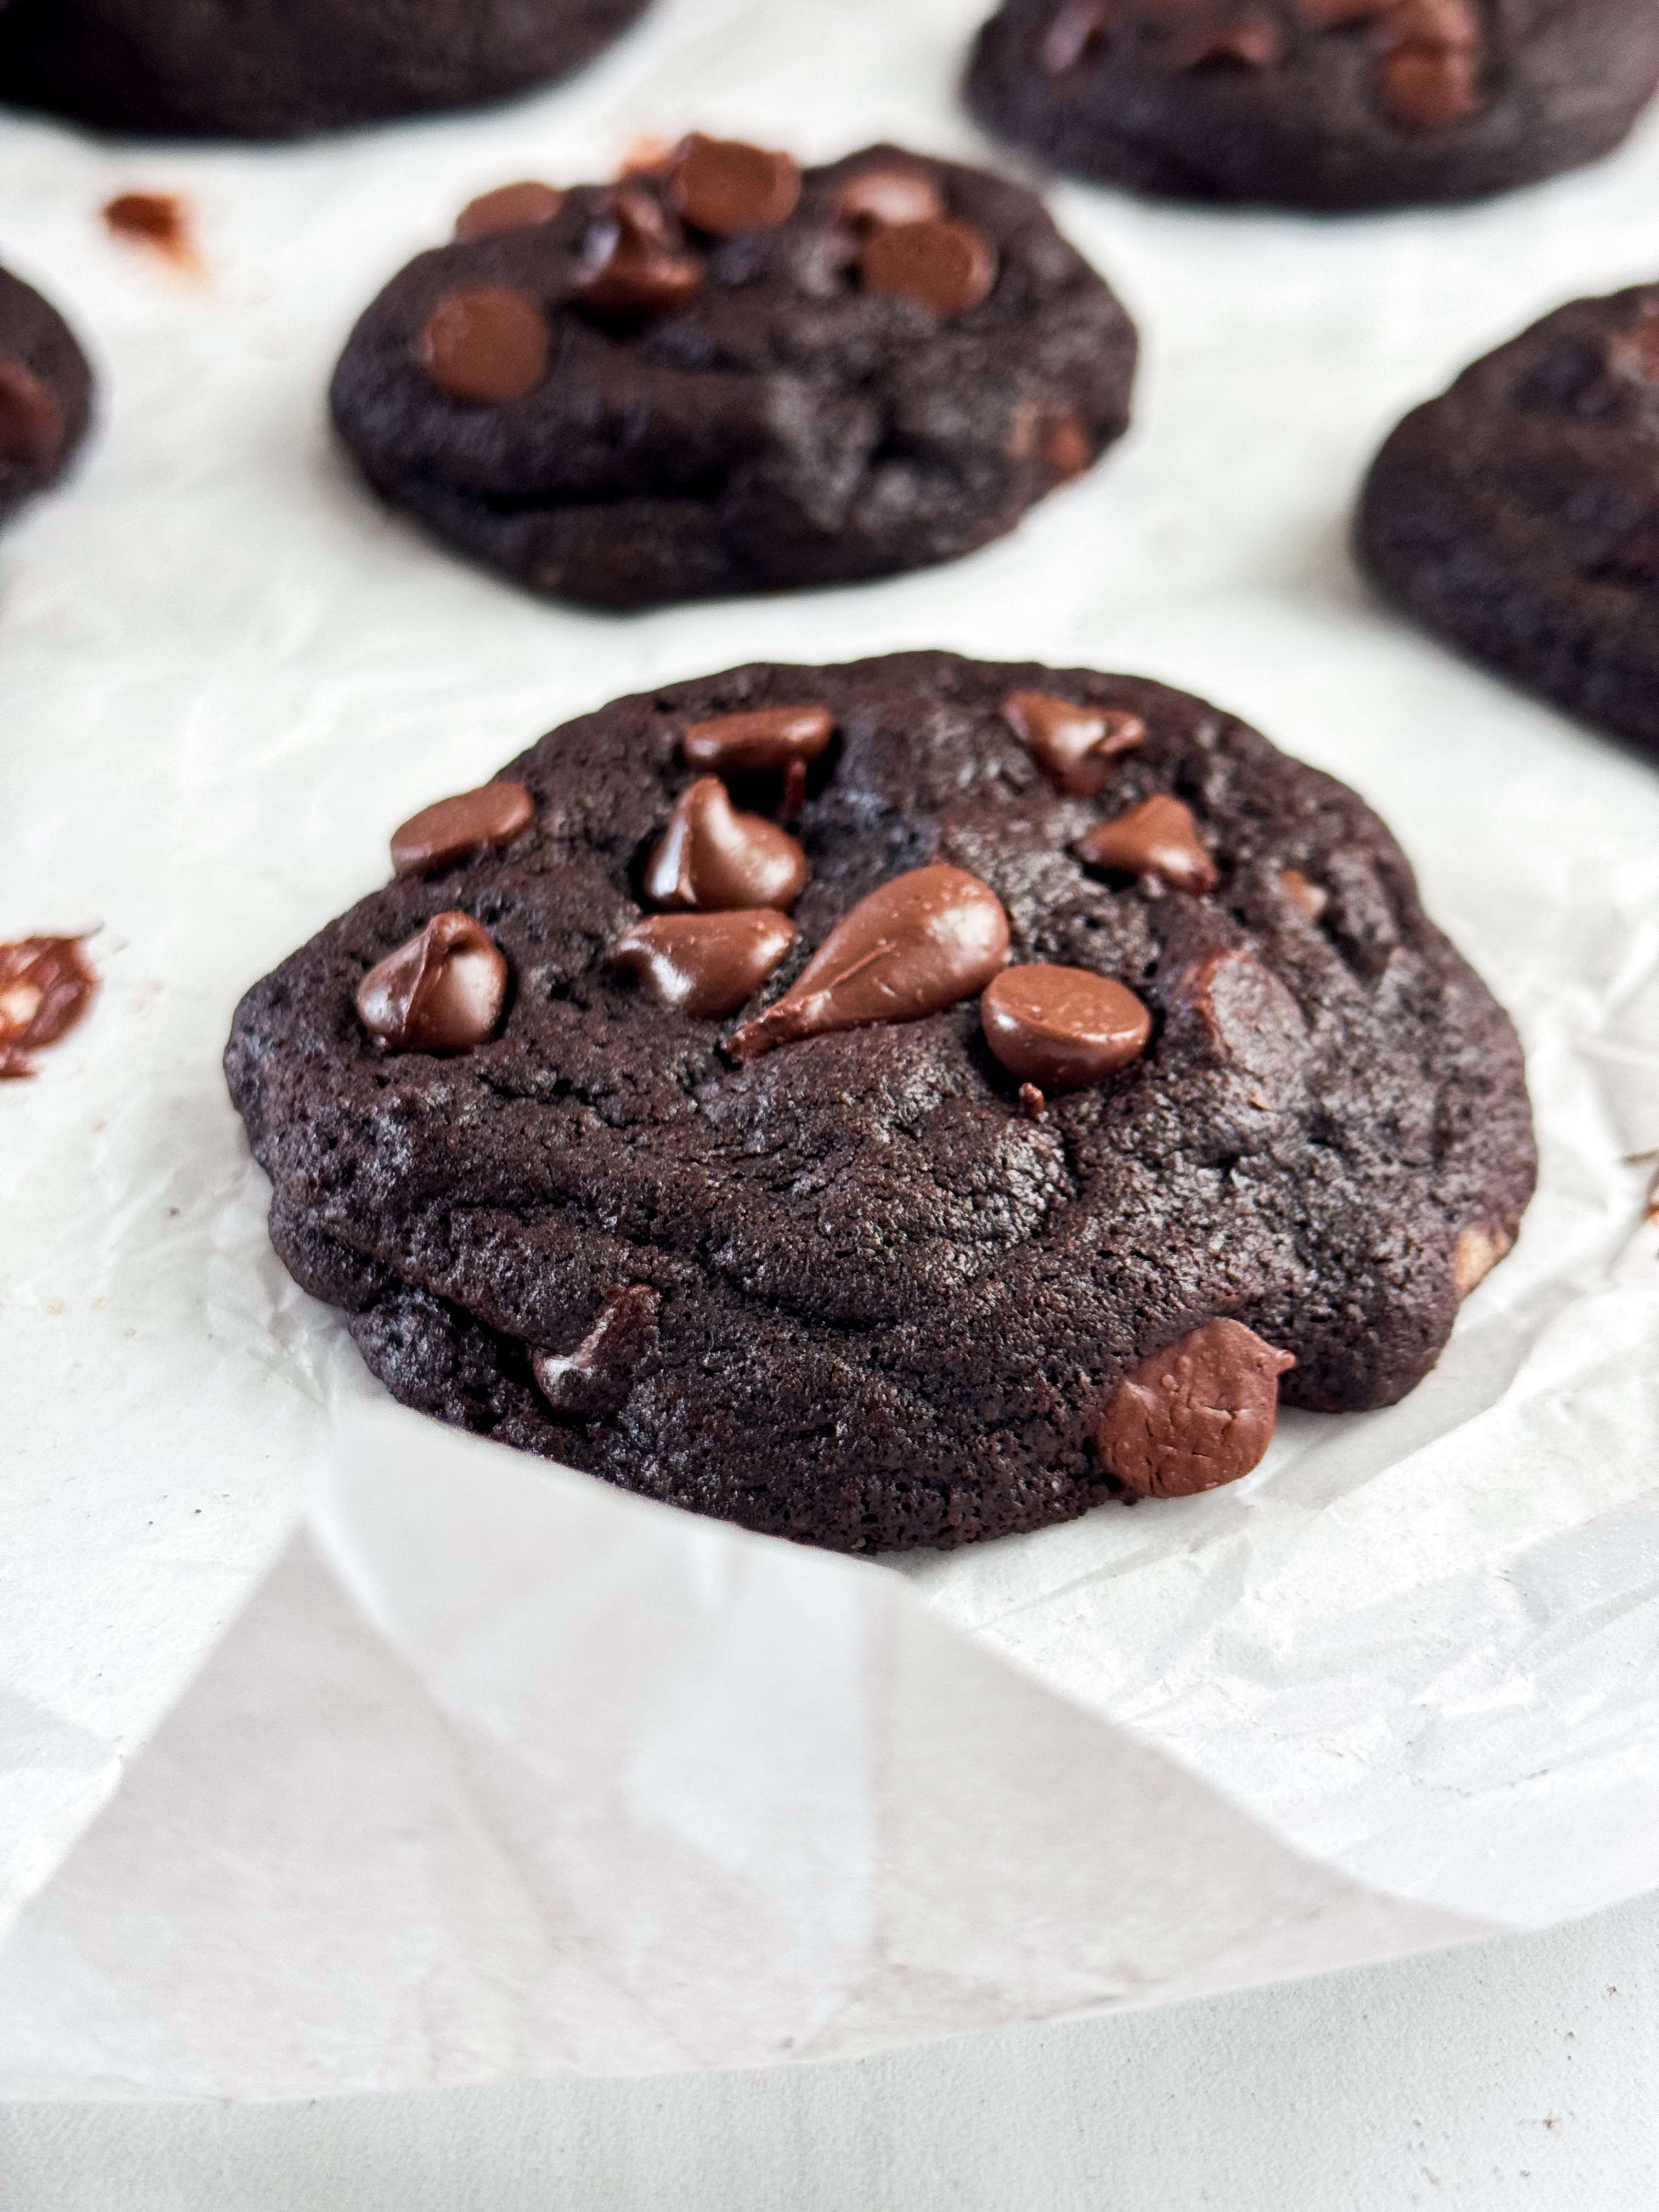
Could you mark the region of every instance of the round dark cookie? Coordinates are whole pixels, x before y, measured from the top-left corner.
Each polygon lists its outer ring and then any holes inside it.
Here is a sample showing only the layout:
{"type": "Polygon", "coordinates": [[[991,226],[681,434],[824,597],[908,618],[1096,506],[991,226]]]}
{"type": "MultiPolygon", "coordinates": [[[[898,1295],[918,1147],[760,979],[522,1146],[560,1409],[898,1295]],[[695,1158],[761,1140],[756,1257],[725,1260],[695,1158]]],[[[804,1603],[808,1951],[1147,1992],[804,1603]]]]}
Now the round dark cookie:
{"type": "Polygon", "coordinates": [[[336,423],[373,485],[450,545],[538,591],[616,608],[869,577],[952,559],[1012,529],[1034,501],[1089,465],[1126,428],[1137,339],[1124,310],[1027,191],[986,173],[878,146],[803,175],[789,213],[727,235],[711,235],[679,216],[672,173],[568,191],[551,218],[423,253],[393,280],[358,322],[332,381],[336,423]],[[917,194],[936,218],[887,224],[862,211],[874,180],[917,194]]]}
{"type": "Polygon", "coordinates": [[[639,14],[645,0],[13,0],[0,10],[0,97],[118,131],[210,137],[284,137],[425,111],[474,106],[569,73],[604,46],[639,14]]]}
{"type": "Polygon", "coordinates": [[[28,285],[0,269],[0,520],[63,475],[85,434],[92,410],[91,370],[74,336],[56,310],[28,285]]]}
{"type": "MultiPolygon", "coordinates": [[[[952,1545],[1073,1517],[1113,1492],[1102,1448],[1140,1488],[1200,1486],[1207,1449],[1205,1407],[1159,1408],[1169,1376],[1234,1375],[1242,1419],[1220,1476],[1243,1472],[1270,1431],[1275,1377],[1291,1403],[1332,1411],[1391,1403],[1433,1366],[1464,1291],[1507,1249],[1534,1184],[1534,1153],[1520,1054],[1510,1021],[1420,908],[1410,867],[1382,824],[1353,793],[1200,701],[1142,679],[915,653],[833,668],[752,666],[618,702],[551,732],[504,772],[534,799],[534,823],[463,859],[436,838],[433,873],[407,873],[333,923],[245,997],[226,1054],[230,1091],[272,1184],[271,1237],[300,1284],[343,1311],[365,1358],[399,1399],[451,1422],[683,1506],[848,1551],[952,1545]],[[1047,1103],[992,1054],[972,997],[917,1018],[811,1036],[752,1057],[754,1026],[863,901],[919,870],[1001,900],[1013,959],[1111,977],[1150,1009],[1155,1029],[1140,1057],[1047,1103]],[[829,711],[836,735],[813,760],[795,825],[812,872],[793,911],[799,938],[744,1008],[717,1018],[675,1010],[612,963],[674,811],[694,781],[685,734],[713,716],[806,705],[829,711]],[[353,1004],[384,1020],[385,975],[442,916],[440,932],[488,933],[512,978],[500,1034],[445,1056],[377,1045],[353,1004]],[[1073,856],[1079,838],[1155,799],[1186,807],[1213,866],[1208,894],[1100,872],[1073,856]],[[1004,702],[1031,692],[1106,709],[1100,722],[1146,732],[1091,796],[1068,796],[1016,734],[1004,702]],[[1158,1462],[1159,1423],[1185,1455],[1158,1462]]],[[[765,779],[734,789],[740,807],[776,805],[765,779]]]]}
{"type": "Polygon", "coordinates": [[[1467,199],[1507,190],[1597,158],[1621,141],[1659,83],[1659,10],[1648,0],[1008,0],[981,31],[966,81],[969,103],[991,129],[1065,167],[1149,192],[1201,199],[1230,199],[1334,211],[1467,199]]]}
{"type": "Polygon", "coordinates": [[[1411,412],[1389,437],[1369,473],[1357,521],[1359,556],[1382,589],[1433,629],[1500,671],[1588,719],[1659,753],[1659,283],[1567,304],[1464,371],[1445,394],[1411,412]]]}

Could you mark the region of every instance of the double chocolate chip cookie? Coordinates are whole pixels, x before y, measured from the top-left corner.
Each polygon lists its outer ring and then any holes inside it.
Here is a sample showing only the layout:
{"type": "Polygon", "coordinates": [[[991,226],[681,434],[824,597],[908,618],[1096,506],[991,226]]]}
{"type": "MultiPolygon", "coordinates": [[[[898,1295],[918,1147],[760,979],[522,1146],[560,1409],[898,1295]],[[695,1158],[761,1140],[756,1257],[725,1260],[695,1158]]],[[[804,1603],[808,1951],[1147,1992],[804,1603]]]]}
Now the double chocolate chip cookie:
{"type": "Polygon", "coordinates": [[[13,0],[0,8],[0,100],[51,110],[109,130],[173,135],[282,137],[424,111],[476,105],[567,74],[598,52],[639,13],[645,0],[13,0]]]}
{"type": "Polygon", "coordinates": [[[1568,304],[1468,368],[1443,395],[1411,412],[1389,438],[1369,474],[1358,522],[1359,555],[1383,591],[1454,643],[1579,714],[1659,753],[1659,283],[1568,304]]]}
{"type": "Polygon", "coordinates": [[[67,468],[88,426],[93,379],[84,355],[61,316],[32,288],[0,269],[0,523],[26,501],[53,483],[67,468]]]}
{"type": "Polygon", "coordinates": [[[1073,1517],[1109,1495],[1190,1495],[1244,1474],[1266,1448],[1279,1399],[1331,1412],[1391,1403],[1435,1364],[1462,1297],[1510,1246],[1534,1182],[1534,1146],[1519,1050],[1508,1019],[1423,911],[1400,848],[1358,797],[1203,702],[1139,678],[913,653],[834,668],[753,666],[623,700],[556,730],[483,788],[425,809],[393,836],[394,878],[256,986],[238,1010],[226,1060],[231,1091],[272,1185],[271,1236],[296,1279],[342,1311],[367,1361],[398,1398],[453,1423],[683,1506],[846,1551],[957,1544],[1073,1517]]]}
{"type": "Polygon", "coordinates": [[[334,420],[372,484],[447,544],[537,591],[615,608],[866,578],[951,559],[1010,530],[1034,501],[1088,467],[1126,426],[1137,340],[1124,310],[1026,191],[982,172],[879,146],[805,173],[786,154],[693,136],[665,163],[607,186],[506,185],[464,210],[454,243],[413,261],[373,303],[353,332],[332,383],[334,420]]]}
{"type": "Polygon", "coordinates": [[[968,79],[969,100],[989,127],[1068,168],[1155,193],[1340,210],[1464,199],[1504,191],[1596,158],[1620,142],[1659,83],[1659,10],[1648,0],[1007,0],[981,34],[968,79]]]}

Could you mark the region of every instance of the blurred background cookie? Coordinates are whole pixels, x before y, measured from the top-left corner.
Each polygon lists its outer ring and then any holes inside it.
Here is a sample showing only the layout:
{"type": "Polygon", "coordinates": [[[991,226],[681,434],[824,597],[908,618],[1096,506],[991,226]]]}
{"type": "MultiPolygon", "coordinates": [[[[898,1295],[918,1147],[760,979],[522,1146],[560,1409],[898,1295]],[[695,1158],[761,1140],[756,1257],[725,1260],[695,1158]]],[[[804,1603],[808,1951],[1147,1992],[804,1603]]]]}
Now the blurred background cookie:
{"type": "Polygon", "coordinates": [[[66,470],[87,430],[91,410],[92,381],[90,368],[74,336],[56,310],[27,284],[0,269],[0,522],[27,500],[54,482],[66,470]]]}

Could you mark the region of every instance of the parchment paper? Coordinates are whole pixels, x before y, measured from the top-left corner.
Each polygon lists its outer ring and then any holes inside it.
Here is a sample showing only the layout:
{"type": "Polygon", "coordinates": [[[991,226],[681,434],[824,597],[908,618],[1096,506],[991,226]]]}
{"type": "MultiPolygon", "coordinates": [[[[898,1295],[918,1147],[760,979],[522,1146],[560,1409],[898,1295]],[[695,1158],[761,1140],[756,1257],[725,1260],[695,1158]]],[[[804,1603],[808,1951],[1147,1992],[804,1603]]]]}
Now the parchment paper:
{"type": "Polygon", "coordinates": [[[526,2070],[746,2063],[1228,1984],[1574,1913],[1659,1885],[1659,1741],[1653,1725],[1659,1279],[1640,1155],[1659,1150],[1659,774],[1453,659],[1369,604],[1343,549],[1356,479],[1387,424],[1472,355],[1564,297],[1655,273],[1659,129],[1596,171],[1486,208],[1337,224],[1152,208],[1073,185],[1052,194],[1062,225],[1119,286],[1146,339],[1136,430],[1100,470],[972,562],[858,590],[610,620],[541,606],[459,567],[374,507],[329,446],[320,397],[345,328],[377,285],[477,189],[514,176],[603,174],[635,135],[701,124],[826,155],[886,134],[942,151],[984,150],[951,99],[975,0],[666,0],[578,84],[506,111],[287,149],[131,149],[11,118],[0,125],[0,259],[51,290],[98,359],[102,427],[74,483],[0,539],[0,934],[93,925],[106,985],[90,1022],[0,1103],[0,1912],[36,1899],[0,1960],[0,2085],[21,2094],[301,2094],[526,2070]],[[929,643],[1148,672],[1211,695],[1365,792],[1402,836],[1434,911],[1515,1013],[1527,1042],[1545,1170],[1517,1253],[1472,1299],[1437,1373],[1400,1408],[1358,1419],[1287,1417],[1267,1463],[1236,1490],[889,1569],[806,1558],[550,1475],[386,1409],[333,1320],[293,1290],[264,1243],[264,1193],[222,1094],[216,1059],[240,989],[383,874],[386,831],[421,802],[479,780],[541,728],[628,688],[753,658],[827,658],[929,643]],[[182,190],[197,212],[206,276],[193,282],[102,233],[99,205],[118,189],[182,190]],[[204,1662],[203,1677],[77,1850],[75,1843],[204,1662]]]}

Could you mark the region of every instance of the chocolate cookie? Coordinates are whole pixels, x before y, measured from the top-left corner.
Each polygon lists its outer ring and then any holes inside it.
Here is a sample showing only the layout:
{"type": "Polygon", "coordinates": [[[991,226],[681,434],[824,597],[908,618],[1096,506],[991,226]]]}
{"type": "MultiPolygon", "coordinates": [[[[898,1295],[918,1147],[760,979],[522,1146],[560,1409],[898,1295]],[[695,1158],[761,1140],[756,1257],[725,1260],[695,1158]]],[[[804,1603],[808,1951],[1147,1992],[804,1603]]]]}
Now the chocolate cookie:
{"type": "Polygon", "coordinates": [[[1619,143],[1659,83],[1659,11],[1650,0],[1007,0],[981,33],[966,83],[969,101],[990,128],[1066,167],[1154,193],[1339,210],[1467,199],[1510,189],[1597,158],[1619,143]]]}
{"type": "Polygon", "coordinates": [[[1576,712],[1659,753],[1659,283],[1567,305],[1468,368],[1443,396],[1412,411],[1389,438],[1369,473],[1357,525],[1360,556],[1382,589],[1431,628],[1503,672],[1576,712]]]}
{"type": "Polygon", "coordinates": [[[226,1060],[230,1090],[272,1183],[272,1239],[299,1282],[343,1311],[366,1359],[398,1398],[447,1420],[684,1506],[848,1551],[957,1543],[1070,1518],[1112,1493],[1187,1494],[1246,1473],[1270,1436],[1277,1398],[1331,1411],[1391,1403],[1434,1364],[1464,1294],[1509,1248],[1534,1182],[1534,1149],[1519,1049],[1509,1021],[1422,910],[1400,848],[1356,795],[1202,702],[1143,679],[913,653],[838,667],[750,667],[621,701],[546,736],[492,783],[406,823],[394,842],[400,873],[256,986],[238,1010],[226,1060]]]}
{"type": "Polygon", "coordinates": [[[77,343],[60,315],[29,286],[0,269],[0,521],[64,473],[87,430],[91,410],[92,374],[77,343]]]}
{"type": "Polygon", "coordinates": [[[113,131],[188,136],[283,137],[424,111],[473,106],[567,74],[608,43],[640,12],[645,0],[14,0],[0,9],[0,100],[53,111],[113,131]]]}
{"type": "Polygon", "coordinates": [[[787,155],[694,137],[663,167],[611,186],[508,185],[464,210],[455,244],[420,256],[393,280],[357,324],[332,382],[334,420],[373,484],[442,539],[534,590],[616,608],[863,578],[951,559],[1010,530],[1035,500],[1086,468],[1125,428],[1137,345],[1133,325],[1110,292],[1024,189],[979,171],[878,146],[804,174],[787,155]]]}

